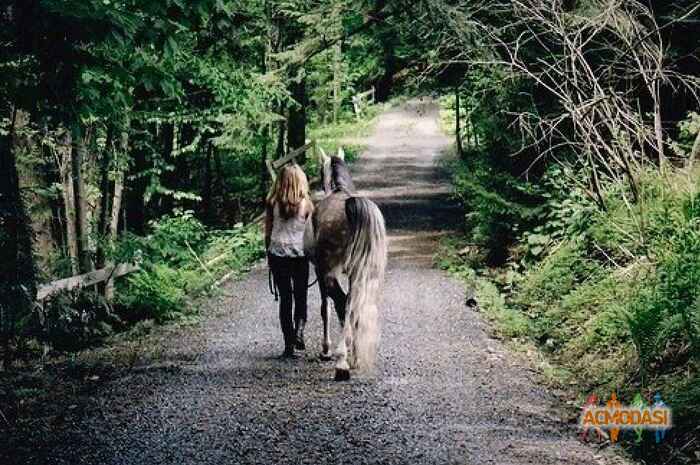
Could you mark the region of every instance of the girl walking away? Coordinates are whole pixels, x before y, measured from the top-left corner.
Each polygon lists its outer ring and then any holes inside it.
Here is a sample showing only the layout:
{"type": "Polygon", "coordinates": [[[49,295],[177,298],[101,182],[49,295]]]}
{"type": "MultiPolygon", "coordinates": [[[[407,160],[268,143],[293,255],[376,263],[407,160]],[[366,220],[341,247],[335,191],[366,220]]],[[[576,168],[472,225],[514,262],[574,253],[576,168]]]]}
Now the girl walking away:
{"type": "Polygon", "coordinates": [[[294,357],[294,349],[305,350],[304,329],[307,318],[307,294],[309,275],[309,263],[304,253],[303,240],[306,223],[313,211],[313,205],[310,199],[308,181],[306,175],[298,165],[294,164],[283,167],[267,199],[266,206],[265,237],[269,266],[279,293],[279,315],[284,342],[284,350],[283,357],[288,358],[294,357]]]}

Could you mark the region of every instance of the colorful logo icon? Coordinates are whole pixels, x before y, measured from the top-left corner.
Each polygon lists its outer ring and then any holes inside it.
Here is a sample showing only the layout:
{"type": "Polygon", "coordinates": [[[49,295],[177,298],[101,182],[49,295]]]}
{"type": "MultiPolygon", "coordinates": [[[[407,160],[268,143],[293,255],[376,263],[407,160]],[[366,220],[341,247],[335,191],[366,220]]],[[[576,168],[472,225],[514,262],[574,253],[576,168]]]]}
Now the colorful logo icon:
{"type": "Polygon", "coordinates": [[[599,405],[598,399],[595,394],[591,394],[582,408],[580,419],[581,439],[587,441],[591,432],[595,433],[600,441],[605,437],[613,443],[617,442],[621,430],[634,430],[636,442],[641,442],[645,429],[655,432],[655,440],[658,444],[663,440],[667,432],[672,426],[672,417],[671,410],[663,401],[660,394],[655,395],[653,404],[649,405],[641,394],[637,394],[630,405],[624,405],[619,401],[614,391],[604,405],[599,405]]]}

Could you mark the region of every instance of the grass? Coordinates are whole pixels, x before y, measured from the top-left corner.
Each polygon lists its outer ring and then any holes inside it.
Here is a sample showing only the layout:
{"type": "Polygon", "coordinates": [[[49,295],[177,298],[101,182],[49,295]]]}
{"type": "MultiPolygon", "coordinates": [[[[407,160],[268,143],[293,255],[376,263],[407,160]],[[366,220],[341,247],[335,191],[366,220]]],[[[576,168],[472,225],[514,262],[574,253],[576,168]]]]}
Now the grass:
{"type": "Polygon", "coordinates": [[[469,160],[471,170],[453,169],[456,195],[465,206],[466,236],[445,240],[436,260],[440,267],[463,279],[468,290],[476,293],[480,311],[491,323],[495,333],[521,352],[536,350],[535,360],[545,380],[563,388],[580,406],[591,392],[606,400],[614,390],[623,401],[630,401],[639,393],[648,400],[658,391],[674,411],[674,429],[665,443],[656,446],[648,437],[639,445],[626,441],[629,452],[651,464],[660,457],[673,457],[668,463],[686,463],[699,450],[697,416],[700,411],[700,167],[670,172],[646,171],[639,173],[639,196],[635,201],[627,185],[613,184],[605,187],[606,210],[595,210],[564,186],[553,185],[541,207],[535,207],[529,224],[513,205],[500,205],[482,191],[501,193],[509,187],[498,180],[497,173],[481,177],[473,168],[480,162],[469,160]],[[506,260],[496,266],[487,257],[495,239],[493,224],[505,226],[513,242],[506,245],[506,260]]]}
{"type": "MultiPolygon", "coordinates": [[[[362,140],[370,135],[375,125],[377,116],[385,110],[386,106],[381,104],[376,104],[366,108],[363,118],[357,118],[351,114],[345,114],[338,122],[311,128],[310,135],[329,156],[337,154],[339,147],[343,149],[347,161],[351,163],[355,161],[366,147],[362,140]]],[[[310,173],[318,173],[317,160],[308,160],[306,170],[310,173]]]]}
{"type": "Polygon", "coordinates": [[[525,336],[530,332],[530,324],[528,319],[520,312],[507,305],[504,296],[488,275],[488,270],[476,271],[478,257],[469,254],[469,246],[460,238],[444,238],[441,243],[436,260],[438,267],[456,277],[465,281],[469,293],[473,293],[476,297],[479,305],[479,309],[488,320],[494,323],[497,331],[500,335],[513,338],[525,336]]]}

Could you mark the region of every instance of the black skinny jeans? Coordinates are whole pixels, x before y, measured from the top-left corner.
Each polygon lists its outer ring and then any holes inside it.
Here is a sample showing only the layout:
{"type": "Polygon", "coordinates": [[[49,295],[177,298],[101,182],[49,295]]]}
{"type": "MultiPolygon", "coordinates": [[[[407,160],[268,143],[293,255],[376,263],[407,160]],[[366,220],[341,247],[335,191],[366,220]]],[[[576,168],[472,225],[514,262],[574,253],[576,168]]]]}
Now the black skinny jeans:
{"type": "Polygon", "coordinates": [[[281,257],[269,254],[268,259],[275,283],[279,291],[280,302],[279,309],[279,316],[286,347],[293,347],[295,338],[295,323],[307,319],[307,295],[309,275],[309,263],[306,257],[281,257]],[[294,301],[294,315],[291,314],[294,301]]]}

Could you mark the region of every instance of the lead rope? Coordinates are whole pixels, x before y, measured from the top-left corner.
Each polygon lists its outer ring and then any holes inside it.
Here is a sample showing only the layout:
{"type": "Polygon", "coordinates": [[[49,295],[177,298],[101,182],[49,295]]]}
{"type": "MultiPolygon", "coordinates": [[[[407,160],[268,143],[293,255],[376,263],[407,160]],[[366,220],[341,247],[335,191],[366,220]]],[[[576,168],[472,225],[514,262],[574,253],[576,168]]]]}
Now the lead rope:
{"type": "Polygon", "coordinates": [[[279,299],[278,289],[276,283],[274,282],[274,278],[272,272],[270,267],[268,270],[268,284],[270,292],[274,297],[276,303],[279,299]]]}
{"type": "MultiPolygon", "coordinates": [[[[278,288],[274,280],[273,274],[270,268],[268,268],[268,286],[270,292],[274,297],[276,303],[279,299],[279,295],[278,288]]],[[[307,288],[313,287],[318,281],[318,277],[317,275],[313,282],[308,285],[307,288]]]]}

